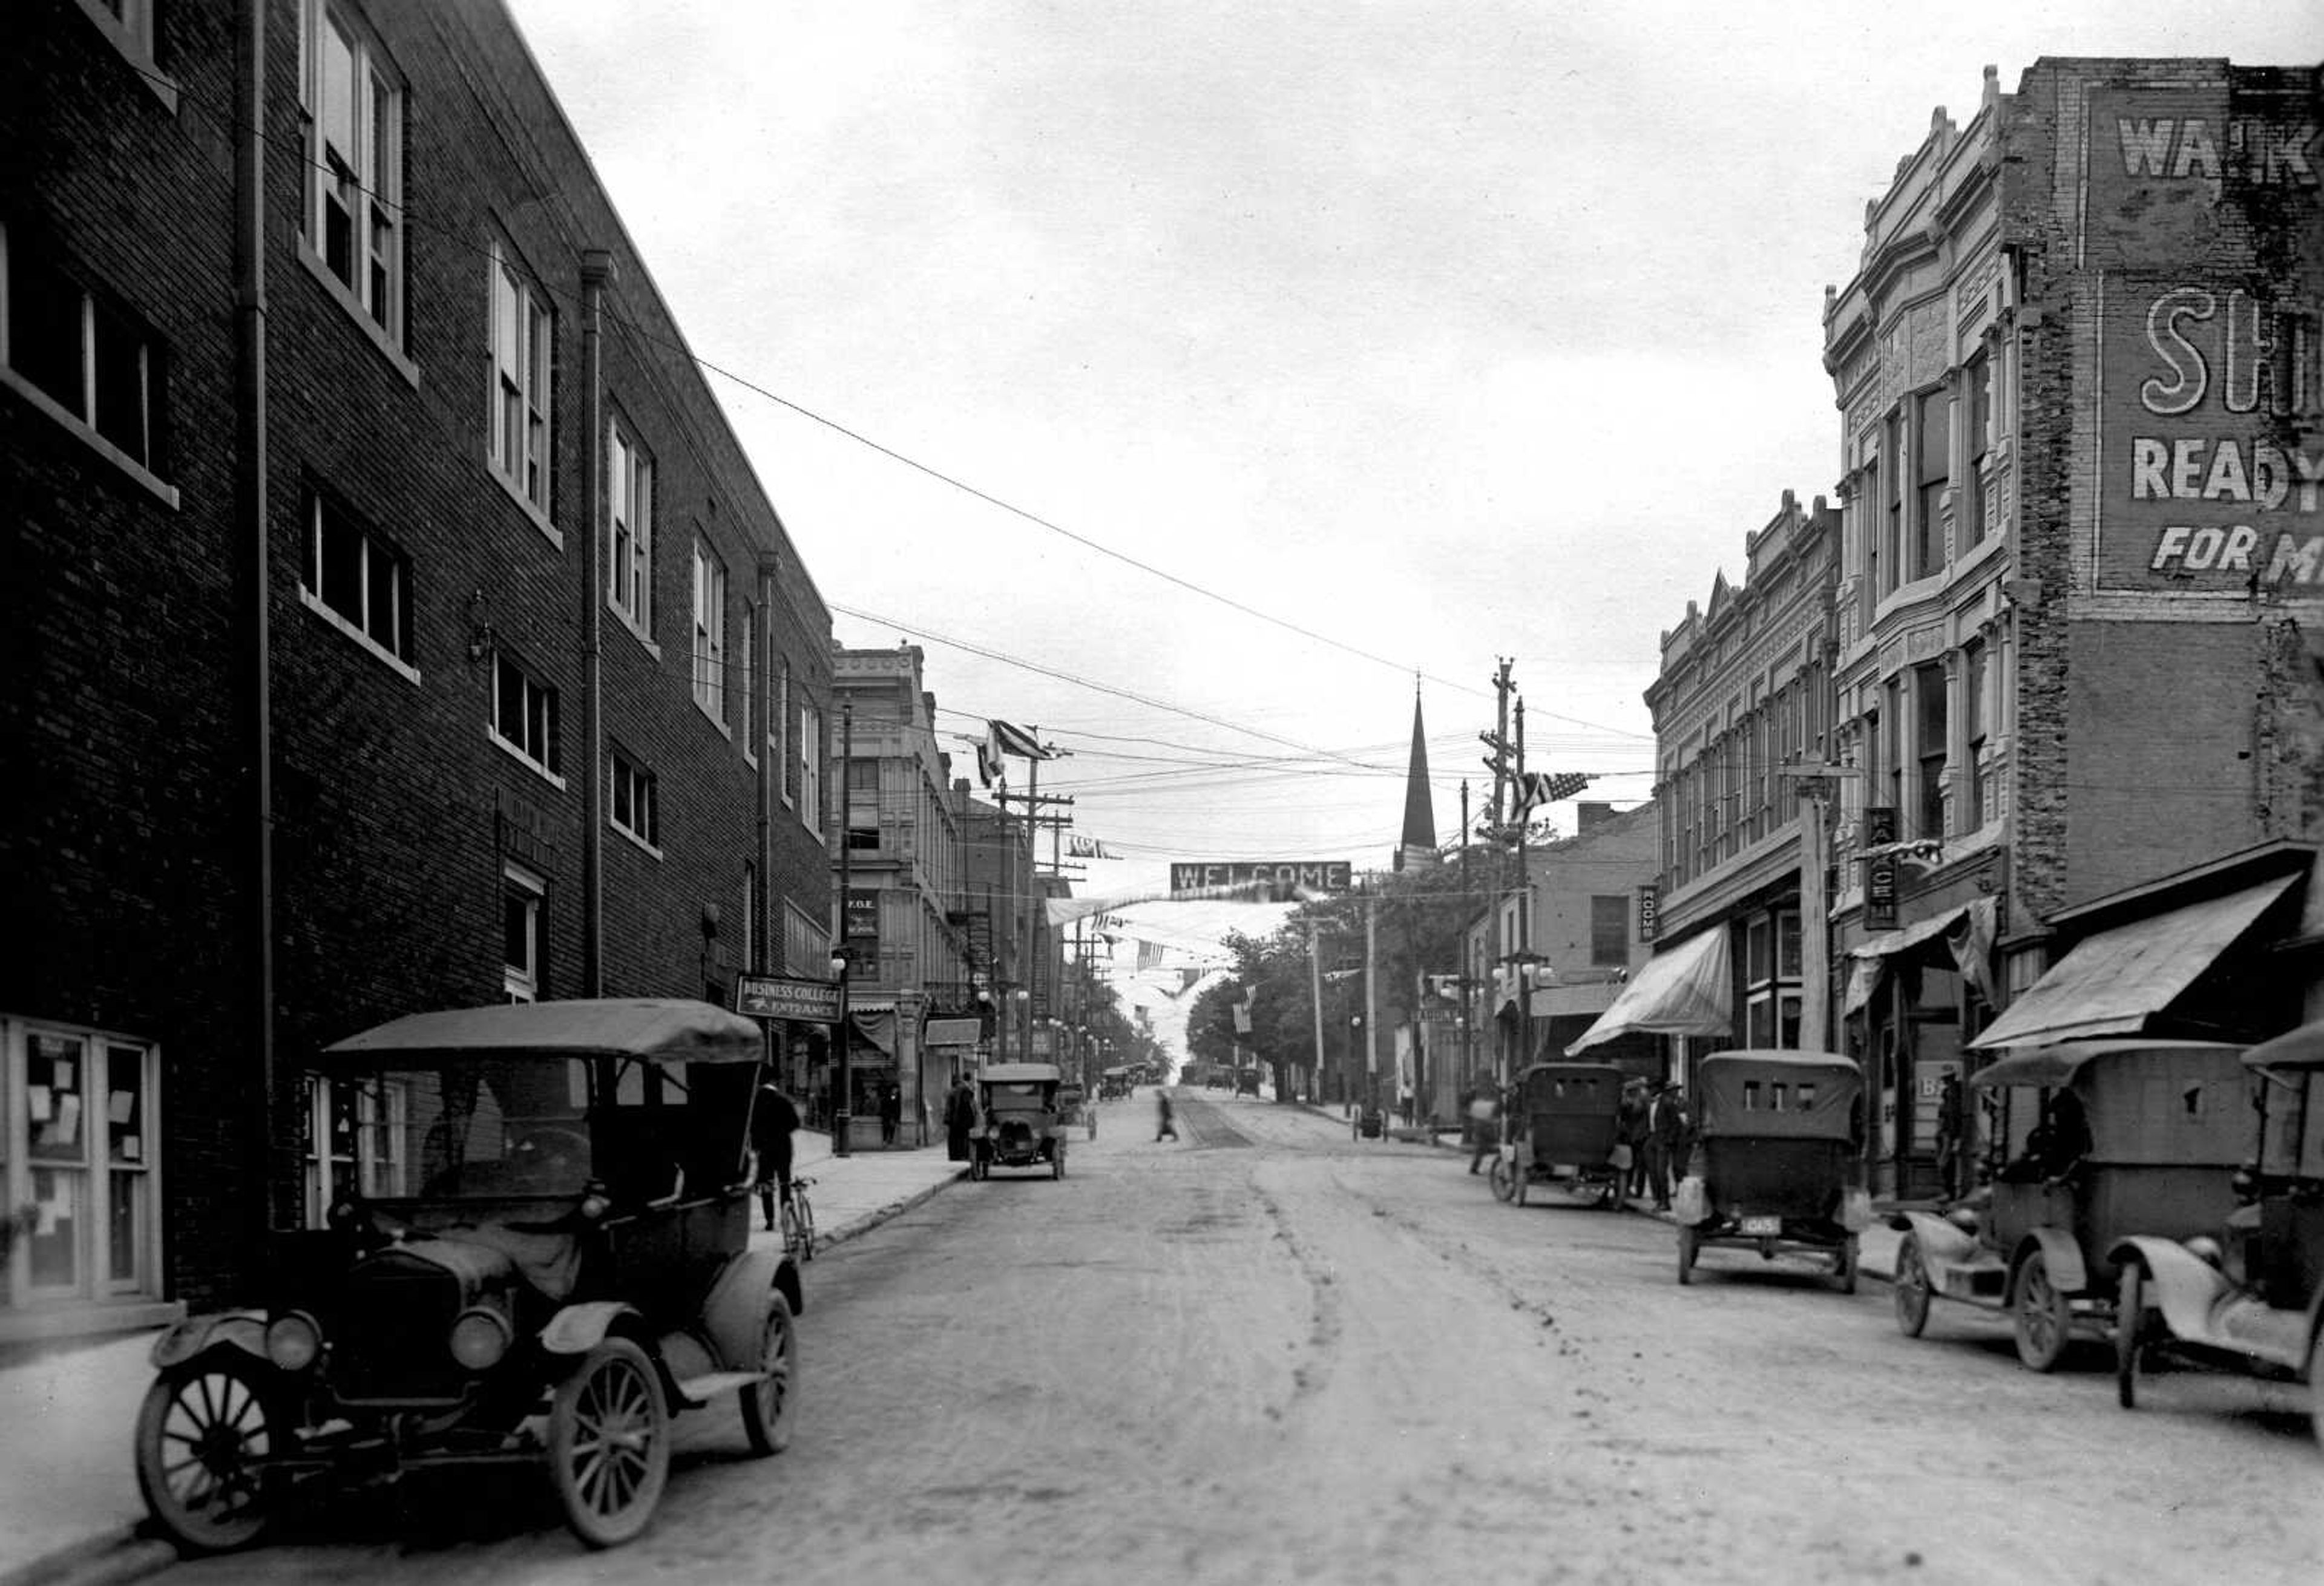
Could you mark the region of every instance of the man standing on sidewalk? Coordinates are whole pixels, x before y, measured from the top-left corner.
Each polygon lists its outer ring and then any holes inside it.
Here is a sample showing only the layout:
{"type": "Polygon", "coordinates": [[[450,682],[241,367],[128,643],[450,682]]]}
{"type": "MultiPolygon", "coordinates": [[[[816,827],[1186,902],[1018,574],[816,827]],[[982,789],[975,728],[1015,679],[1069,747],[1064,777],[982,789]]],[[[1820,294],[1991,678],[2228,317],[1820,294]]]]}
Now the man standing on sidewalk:
{"type": "Polygon", "coordinates": [[[1675,1080],[1665,1080],[1654,1101],[1649,1120],[1649,1180],[1655,1211],[1670,1210],[1673,1177],[1685,1171],[1684,1153],[1691,1122],[1679,1085],[1675,1080]]]}

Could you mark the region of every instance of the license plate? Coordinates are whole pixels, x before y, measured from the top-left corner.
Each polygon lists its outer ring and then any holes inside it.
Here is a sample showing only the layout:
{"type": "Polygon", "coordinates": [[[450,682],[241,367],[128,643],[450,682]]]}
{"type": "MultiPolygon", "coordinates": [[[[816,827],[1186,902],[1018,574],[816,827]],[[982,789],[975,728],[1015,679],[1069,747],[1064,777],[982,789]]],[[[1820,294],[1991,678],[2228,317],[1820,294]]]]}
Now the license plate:
{"type": "Polygon", "coordinates": [[[1740,1231],[1746,1236],[1769,1236],[1780,1234],[1782,1228],[1782,1219],[1776,1215],[1744,1216],[1740,1222],[1740,1231]]]}

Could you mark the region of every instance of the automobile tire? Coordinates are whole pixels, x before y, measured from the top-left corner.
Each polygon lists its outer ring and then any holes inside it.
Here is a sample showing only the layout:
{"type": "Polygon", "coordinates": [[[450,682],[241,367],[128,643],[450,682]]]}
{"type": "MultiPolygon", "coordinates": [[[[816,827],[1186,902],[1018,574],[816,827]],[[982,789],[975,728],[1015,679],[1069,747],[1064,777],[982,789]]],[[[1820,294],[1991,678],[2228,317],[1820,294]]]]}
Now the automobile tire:
{"type": "Polygon", "coordinates": [[[1852,1296],[1858,1292],[1860,1258],[1860,1240],[1858,1235],[1850,1232],[1845,1239],[1835,1262],[1835,1276],[1837,1286],[1842,1294],[1852,1296]]]}
{"type": "Polygon", "coordinates": [[[1680,1223],[1677,1227],[1677,1274],[1679,1285],[1691,1286],[1692,1269],[1700,1249],[1700,1237],[1697,1230],[1692,1224],[1680,1223]]]}
{"type": "Polygon", "coordinates": [[[2124,1264],[2119,1283],[2115,1334],[2117,1398],[2120,1407],[2126,1410],[2135,1408],[2148,1324],[2143,1264],[2135,1259],[2124,1264]]]}
{"type": "Polygon", "coordinates": [[[1489,1183],[1492,1193],[1496,1198],[1505,1203],[1512,1203],[1517,1199],[1517,1190],[1512,1166],[1505,1157],[1496,1154],[1489,1164],[1489,1183]]]}
{"type": "Polygon", "coordinates": [[[272,1367],[235,1350],[219,1350],[168,1369],[151,1385],[142,1403],[135,1428],[135,1467],[139,1489],[156,1524],[184,1549],[196,1554],[221,1553],[252,1545],[264,1535],[273,1519],[281,1486],[253,1462],[286,1452],[289,1416],[277,1393],[272,1367]]]}
{"type": "Polygon", "coordinates": [[[1920,1337],[1925,1328],[1932,1300],[1931,1279],[1915,1235],[1907,1233],[1899,1244],[1893,1286],[1893,1298],[1899,1331],[1906,1337],[1920,1337]]]}
{"type": "Polygon", "coordinates": [[[798,1360],[796,1320],[787,1296],[778,1288],[768,1293],[768,1314],[762,1328],[758,1369],[767,1374],[760,1383],[741,1388],[738,1396],[745,1440],[752,1455],[766,1457],[784,1451],[791,1441],[796,1415],[795,1390],[798,1360]]]}
{"type": "Polygon", "coordinates": [[[2318,1335],[2310,1341],[2306,1379],[2310,1394],[2310,1412],[2315,1437],[2320,1443],[2324,1443],[2324,1330],[2319,1330],[2318,1335]]]}
{"type": "Polygon", "coordinates": [[[2044,1374],[2054,1369],[2063,1353],[2070,1335],[2071,1312],[2069,1297],[2057,1288],[2049,1273],[2045,1255],[2037,1249],[2031,1251],[2021,1264],[2014,1288],[2016,1348],[2021,1361],[2029,1369],[2044,1374]]]}
{"type": "Polygon", "coordinates": [[[667,1480],[670,1454],[668,1411],[654,1367],[641,1348],[625,1338],[607,1338],[594,1347],[556,1388],[548,1427],[550,1475],[568,1526],[586,1547],[605,1548],[634,1539],[650,1523],[667,1480]]]}

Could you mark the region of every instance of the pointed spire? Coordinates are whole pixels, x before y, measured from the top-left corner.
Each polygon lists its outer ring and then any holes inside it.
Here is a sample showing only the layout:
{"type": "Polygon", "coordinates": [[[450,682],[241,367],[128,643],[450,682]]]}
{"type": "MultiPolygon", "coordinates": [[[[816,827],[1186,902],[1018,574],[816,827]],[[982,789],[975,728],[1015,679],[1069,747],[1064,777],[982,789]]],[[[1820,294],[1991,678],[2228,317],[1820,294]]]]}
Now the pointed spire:
{"type": "Polygon", "coordinates": [[[1394,860],[1394,868],[1400,871],[1409,866],[1433,864],[1437,859],[1435,831],[1429,779],[1419,681],[1416,674],[1415,703],[1407,784],[1401,834],[1394,860]]]}

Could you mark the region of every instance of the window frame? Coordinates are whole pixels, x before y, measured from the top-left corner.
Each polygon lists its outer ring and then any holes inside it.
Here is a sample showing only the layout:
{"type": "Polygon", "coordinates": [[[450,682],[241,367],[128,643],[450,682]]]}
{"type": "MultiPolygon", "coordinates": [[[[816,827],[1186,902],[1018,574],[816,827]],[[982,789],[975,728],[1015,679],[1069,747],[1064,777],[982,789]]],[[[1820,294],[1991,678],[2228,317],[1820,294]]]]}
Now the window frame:
{"type": "Polygon", "coordinates": [[[408,1176],[397,1184],[383,1184],[382,1167],[409,1169],[411,1165],[380,1148],[383,1142],[401,1142],[408,1136],[410,1097],[409,1081],[379,1079],[374,1082],[332,1076],[310,1069],[302,1077],[301,1189],[307,1228],[327,1227],[327,1211],[338,1195],[340,1164],[346,1164],[355,1193],[365,1197],[410,1194],[408,1176]],[[353,1157],[341,1157],[331,1137],[337,1102],[344,1092],[353,1093],[353,1157]]]}
{"type": "Polygon", "coordinates": [[[1932,576],[1941,569],[1945,562],[1941,511],[1942,496],[1950,483],[1950,458],[1953,397],[1941,385],[1915,398],[1913,444],[1915,449],[1913,576],[1915,579],[1932,576]]]}
{"type": "Polygon", "coordinates": [[[1950,704],[1945,667],[1941,660],[1921,664],[1914,669],[1914,742],[1916,837],[1941,838],[1946,835],[1943,802],[1944,774],[1949,757],[1950,704]]]}
{"type": "Polygon", "coordinates": [[[821,787],[823,772],[822,718],[820,710],[813,700],[803,697],[800,702],[798,753],[799,782],[797,807],[802,823],[820,835],[822,832],[822,806],[821,787]]]}
{"type": "Polygon", "coordinates": [[[503,996],[510,1003],[540,1000],[545,978],[542,968],[543,921],[547,887],[546,879],[524,865],[504,858],[502,868],[501,891],[503,950],[503,996]],[[512,902],[523,907],[526,963],[521,964],[509,958],[507,948],[510,940],[509,910],[512,902]]]}
{"type": "Polygon", "coordinates": [[[42,247],[27,245],[22,230],[0,221],[0,382],[173,510],[180,506],[179,490],[162,476],[166,449],[166,404],[162,398],[168,370],[166,349],[146,321],[110,297],[91,289],[79,272],[42,247]],[[79,372],[78,409],[69,405],[20,367],[14,345],[14,306],[21,260],[53,273],[63,287],[77,294],[79,323],[77,351],[79,372]],[[132,453],[99,427],[100,314],[134,339],[137,411],[143,456],[132,453]]]}
{"type": "Polygon", "coordinates": [[[607,819],[615,830],[652,856],[659,858],[662,853],[659,838],[659,796],[657,774],[638,757],[616,743],[608,743],[607,819]],[[632,817],[625,823],[620,813],[626,777],[632,817]],[[636,818],[642,794],[643,821],[636,818]]]}
{"type": "Polygon", "coordinates": [[[162,1048],[154,1041],[124,1032],[40,1019],[0,1016],[0,1205],[40,1206],[33,1176],[48,1172],[52,1193],[60,1187],[79,1192],[67,1203],[72,1219],[70,1280],[34,1286],[32,1268],[37,1234],[14,1240],[0,1265],[0,1313],[22,1314],[39,1308],[127,1305],[160,1301],[164,1295],[162,1048]],[[83,1104],[76,1155],[35,1154],[32,1137],[32,1041],[38,1036],[74,1047],[75,1085],[60,1088],[83,1104]],[[115,1095],[114,1056],[128,1055],[138,1079],[130,1117],[138,1132],[129,1135],[95,1099],[115,1095]],[[124,1204],[132,1220],[128,1272],[116,1269],[115,1228],[124,1204]],[[134,1156],[124,1151],[132,1138],[138,1143],[134,1156]],[[124,1198],[123,1179],[134,1184],[124,1198]]]}
{"type": "Polygon", "coordinates": [[[416,642],[412,595],[413,575],[410,558],[329,492],[311,484],[308,487],[299,593],[303,605],[411,683],[420,683],[422,676],[412,655],[416,642]],[[332,604],[325,587],[327,515],[339,532],[352,535],[358,543],[359,614],[350,614],[332,604]],[[390,621],[394,645],[383,644],[372,631],[374,579],[382,560],[398,577],[393,581],[390,621]]]}
{"type": "Polygon", "coordinates": [[[1631,936],[1631,897],[1628,894],[1590,895],[1591,917],[1591,963],[1593,968],[1625,967],[1629,962],[1631,936]]]}
{"type": "Polygon", "coordinates": [[[1986,487],[1987,463],[1992,448],[1994,360],[1988,349],[1981,347],[1966,362],[1964,377],[1968,401],[1965,450],[1967,454],[1965,481],[1970,497],[1969,512],[1962,516],[1965,543],[1970,545],[1981,544],[1990,531],[1986,487]]]}
{"type": "Polygon", "coordinates": [[[726,674],[728,659],[726,628],[727,572],[724,560],[698,532],[693,540],[691,592],[692,628],[689,645],[691,694],[696,706],[721,732],[731,734],[732,729],[725,716],[728,695],[726,674]]]}
{"type": "Polygon", "coordinates": [[[567,786],[561,773],[561,704],[558,690],[504,649],[495,648],[488,732],[493,741],[511,756],[560,789],[567,786]],[[503,731],[502,715],[502,672],[504,668],[521,681],[524,724],[528,737],[533,726],[535,696],[539,696],[543,708],[540,724],[542,735],[541,754],[536,755],[527,742],[503,731]]]}
{"type": "Polygon", "coordinates": [[[410,382],[417,384],[418,369],[406,354],[409,269],[404,200],[409,86],[364,21],[339,0],[299,0],[300,108],[305,161],[299,239],[300,259],[410,382]],[[327,121],[326,56],[334,35],[346,44],[350,77],[348,151],[334,150],[327,121]],[[345,207],[348,276],[331,263],[331,204],[345,207]]]}
{"type": "Polygon", "coordinates": [[[487,248],[487,373],[486,459],[488,470],[560,549],[561,536],[554,527],[556,313],[551,300],[504,238],[495,234],[487,248]],[[518,367],[512,371],[504,355],[512,352],[518,367]],[[519,421],[511,423],[512,408],[519,421]]]}
{"type": "Polygon", "coordinates": [[[637,432],[618,412],[607,417],[605,547],[607,584],[605,602],[626,627],[658,656],[653,622],[655,586],[654,456],[638,438],[637,432]]]}

